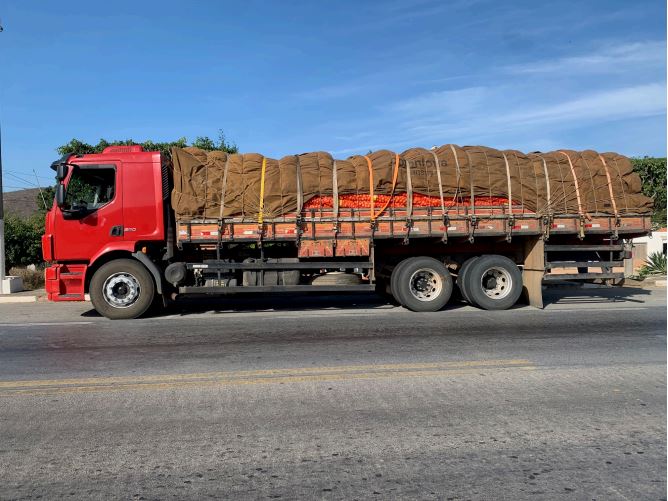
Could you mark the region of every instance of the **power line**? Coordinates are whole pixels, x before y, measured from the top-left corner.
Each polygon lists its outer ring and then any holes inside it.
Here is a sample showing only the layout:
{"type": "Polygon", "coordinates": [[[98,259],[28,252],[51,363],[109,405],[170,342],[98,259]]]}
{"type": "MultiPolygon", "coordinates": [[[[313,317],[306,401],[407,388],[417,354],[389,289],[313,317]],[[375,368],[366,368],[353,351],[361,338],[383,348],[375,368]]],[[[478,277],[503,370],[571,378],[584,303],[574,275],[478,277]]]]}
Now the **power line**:
{"type": "Polygon", "coordinates": [[[9,172],[6,172],[7,175],[10,176],[16,180],[26,183],[33,187],[34,187],[38,186],[34,183],[23,178],[19,176],[17,176],[9,172]]]}
{"type": "MultiPolygon", "coordinates": [[[[13,170],[10,169],[10,170],[5,169],[4,172],[12,173],[20,175],[25,175],[25,173],[21,171],[13,170]]],[[[55,180],[55,176],[47,176],[37,175],[38,178],[43,179],[55,180]]]]}

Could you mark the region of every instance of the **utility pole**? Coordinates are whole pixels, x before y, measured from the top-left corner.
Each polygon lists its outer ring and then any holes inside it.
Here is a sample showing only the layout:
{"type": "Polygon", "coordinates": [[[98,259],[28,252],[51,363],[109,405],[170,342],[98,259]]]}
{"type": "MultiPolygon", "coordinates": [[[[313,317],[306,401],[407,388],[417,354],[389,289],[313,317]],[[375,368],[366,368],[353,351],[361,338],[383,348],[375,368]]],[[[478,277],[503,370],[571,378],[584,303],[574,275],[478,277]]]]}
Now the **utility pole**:
{"type": "Polygon", "coordinates": [[[4,294],[5,268],[5,253],[4,212],[2,174],[2,149],[1,126],[0,129],[0,294],[4,294]]]}
{"type": "MultiPolygon", "coordinates": [[[[4,289],[5,275],[5,243],[4,220],[4,201],[2,177],[2,146],[1,125],[0,128],[0,294],[5,293],[4,289]]],[[[0,23],[0,33],[4,30],[0,23]]]]}

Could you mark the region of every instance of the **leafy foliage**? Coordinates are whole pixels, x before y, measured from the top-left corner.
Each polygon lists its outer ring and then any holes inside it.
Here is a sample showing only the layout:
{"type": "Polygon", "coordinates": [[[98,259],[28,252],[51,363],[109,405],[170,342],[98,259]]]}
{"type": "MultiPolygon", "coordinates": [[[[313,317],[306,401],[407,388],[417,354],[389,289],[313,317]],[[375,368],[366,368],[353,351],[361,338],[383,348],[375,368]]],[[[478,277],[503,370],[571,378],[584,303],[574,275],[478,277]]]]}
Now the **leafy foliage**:
{"type": "MultiPolygon", "coordinates": [[[[61,155],[70,154],[84,154],[101,153],[107,146],[131,145],[140,144],[147,151],[159,151],[164,154],[168,154],[171,148],[176,147],[182,148],[189,146],[187,139],[183,137],[174,141],[162,142],[156,142],[149,140],[142,142],[137,142],[131,139],[109,141],[105,139],[100,139],[98,143],[94,145],[87,143],[75,138],[66,144],[57,148],[57,152],[61,155]]],[[[223,131],[221,129],[216,141],[207,136],[201,136],[196,138],[190,145],[209,151],[218,150],[224,151],[228,153],[238,153],[238,148],[236,144],[228,141],[223,131]]]]}
{"type": "Polygon", "coordinates": [[[655,208],[652,220],[655,227],[661,227],[666,226],[667,219],[666,206],[666,193],[667,165],[666,158],[643,157],[641,158],[632,158],[634,169],[639,175],[642,181],[642,188],[645,195],[654,199],[655,208]]]}
{"type": "Polygon", "coordinates": [[[666,275],[668,266],[667,256],[661,252],[653,252],[648,258],[645,265],[641,268],[638,272],[641,277],[645,277],[651,275],[666,275]]]}
{"type": "Polygon", "coordinates": [[[42,263],[41,246],[41,236],[44,231],[44,219],[42,215],[37,214],[28,219],[24,219],[16,216],[8,215],[5,220],[5,240],[6,262],[6,269],[17,266],[42,263]]]}
{"type": "Polygon", "coordinates": [[[41,193],[36,194],[36,201],[38,209],[39,214],[43,217],[47,211],[51,209],[54,200],[55,194],[55,186],[48,186],[41,189],[41,193]]]}

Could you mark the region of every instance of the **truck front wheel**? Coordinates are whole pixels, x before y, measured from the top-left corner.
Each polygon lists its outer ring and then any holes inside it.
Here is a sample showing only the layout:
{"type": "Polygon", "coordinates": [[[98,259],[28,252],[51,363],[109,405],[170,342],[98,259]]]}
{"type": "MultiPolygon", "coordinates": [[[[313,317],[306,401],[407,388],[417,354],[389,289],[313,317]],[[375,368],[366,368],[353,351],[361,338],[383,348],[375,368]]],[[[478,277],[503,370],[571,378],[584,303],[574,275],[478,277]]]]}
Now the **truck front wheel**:
{"type": "Polygon", "coordinates": [[[449,272],[443,263],[431,257],[413,257],[400,263],[396,280],[396,293],[401,299],[402,305],[413,311],[420,312],[434,312],[443,308],[450,298],[453,290],[453,281],[449,272]]]}
{"type": "Polygon", "coordinates": [[[102,315],[110,319],[131,319],[139,317],[146,312],[153,302],[155,291],[153,280],[147,269],[137,261],[129,259],[118,259],[102,265],[94,274],[91,280],[89,291],[93,306],[102,315]]]}
{"type": "Polygon", "coordinates": [[[504,310],[513,306],[519,298],[522,290],[522,274],[517,265],[507,257],[499,255],[486,255],[480,257],[473,262],[467,270],[465,276],[468,298],[472,304],[486,310],[504,310]]]}

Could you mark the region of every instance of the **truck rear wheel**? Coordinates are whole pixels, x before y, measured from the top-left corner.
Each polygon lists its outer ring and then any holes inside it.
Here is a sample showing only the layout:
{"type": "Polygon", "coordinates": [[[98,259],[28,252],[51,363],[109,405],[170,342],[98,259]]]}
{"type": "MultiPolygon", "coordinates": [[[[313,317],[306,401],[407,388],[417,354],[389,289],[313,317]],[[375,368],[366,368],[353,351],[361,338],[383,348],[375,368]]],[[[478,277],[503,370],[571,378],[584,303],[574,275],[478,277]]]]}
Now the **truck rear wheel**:
{"type": "Polygon", "coordinates": [[[401,291],[398,284],[399,276],[403,267],[404,267],[410,259],[404,259],[397,264],[392,271],[390,278],[390,291],[396,302],[403,306],[404,306],[404,301],[401,295],[401,291]]]}
{"type": "Polygon", "coordinates": [[[431,257],[414,257],[406,260],[400,264],[396,282],[396,290],[403,306],[413,311],[420,312],[434,312],[443,308],[450,298],[453,290],[453,283],[451,275],[443,263],[431,257]]]}
{"type": "Polygon", "coordinates": [[[110,319],[131,319],[139,317],[147,311],[152,304],[155,294],[155,288],[152,277],[146,268],[137,261],[129,259],[118,259],[104,264],[96,271],[91,280],[89,291],[92,304],[99,313],[110,319]]]}
{"type": "Polygon", "coordinates": [[[472,304],[472,301],[470,297],[466,276],[471,266],[478,258],[478,256],[475,256],[468,259],[464,262],[460,268],[459,273],[457,279],[457,284],[460,290],[462,296],[468,303],[472,304]]]}
{"type": "Polygon", "coordinates": [[[472,263],[465,276],[467,292],[471,303],[485,310],[503,310],[512,307],[519,299],[522,289],[522,274],[517,265],[507,257],[498,255],[486,255],[479,258],[472,263]]]}

